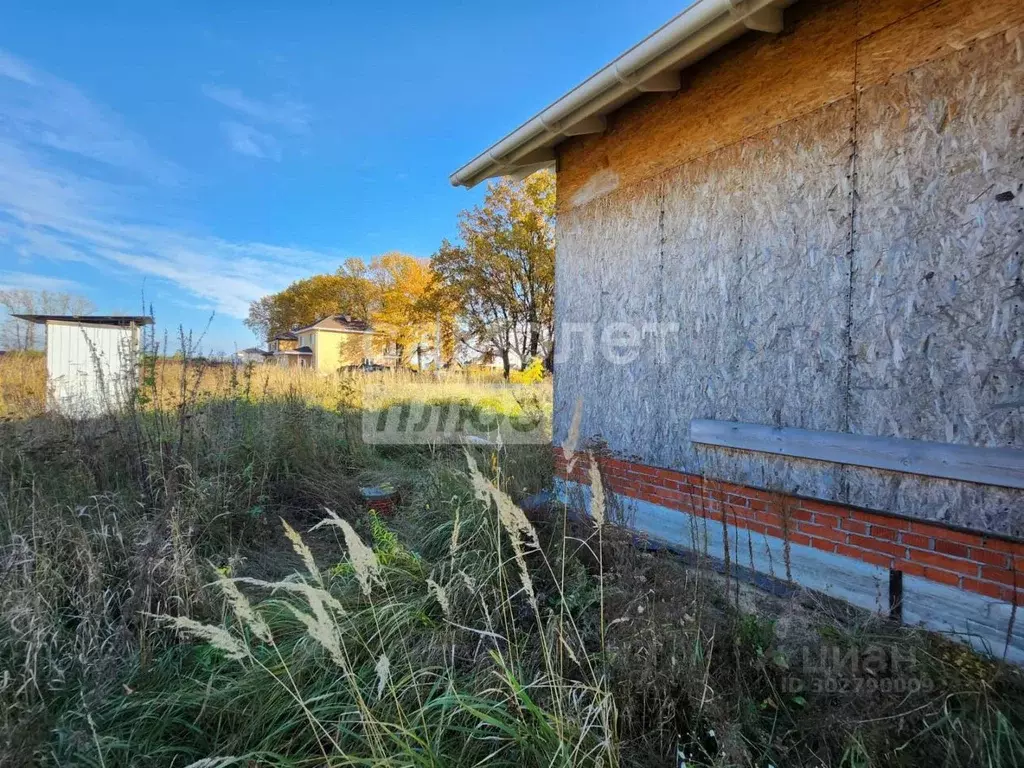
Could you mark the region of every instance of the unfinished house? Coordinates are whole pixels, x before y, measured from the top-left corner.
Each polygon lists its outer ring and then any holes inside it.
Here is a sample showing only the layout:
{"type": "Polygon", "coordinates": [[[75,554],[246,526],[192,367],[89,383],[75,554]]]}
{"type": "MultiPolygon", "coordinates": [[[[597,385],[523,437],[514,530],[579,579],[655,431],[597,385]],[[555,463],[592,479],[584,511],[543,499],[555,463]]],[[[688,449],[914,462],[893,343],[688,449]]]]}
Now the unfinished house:
{"type": "MultiPolygon", "coordinates": [[[[563,442],[580,401],[580,434],[600,447],[604,484],[623,503],[632,525],[681,550],[704,550],[733,572],[803,585],[906,622],[951,634],[995,655],[1024,663],[1024,620],[1016,615],[1024,593],[1024,3],[1019,0],[699,0],[679,16],[456,172],[452,183],[471,186],[486,178],[556,166],[559,198],[556,279],[555,443],[563,442]]],[[[557,450],[563,491],[587,493],[586,458],[570,473],[557,450]]]]}

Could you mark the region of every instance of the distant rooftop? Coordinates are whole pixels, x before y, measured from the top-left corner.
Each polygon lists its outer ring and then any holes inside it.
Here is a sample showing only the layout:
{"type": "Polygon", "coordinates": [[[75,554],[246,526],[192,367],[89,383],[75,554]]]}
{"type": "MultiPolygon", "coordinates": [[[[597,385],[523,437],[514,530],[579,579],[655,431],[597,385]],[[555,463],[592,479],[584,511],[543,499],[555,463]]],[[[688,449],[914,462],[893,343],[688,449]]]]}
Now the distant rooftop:
{"type": "Polygon", "coordinates": [[[306,327],[300,329],[296,332],[313,329],[333,330],[358,333],[373,333],[372,329],[366,321],[346,315],[329,315],[306,327]]]}
{"type": "Polygon", "coordinates": [[[62,322],[86,325],[100,325],[125,327],[135,325],[148,325],[153,323],[153,318],[149,316],[104,315],[59,315],[37,314],[14,314],[13,317],[40,324],[44,324],[48,322],[62,322]]]}

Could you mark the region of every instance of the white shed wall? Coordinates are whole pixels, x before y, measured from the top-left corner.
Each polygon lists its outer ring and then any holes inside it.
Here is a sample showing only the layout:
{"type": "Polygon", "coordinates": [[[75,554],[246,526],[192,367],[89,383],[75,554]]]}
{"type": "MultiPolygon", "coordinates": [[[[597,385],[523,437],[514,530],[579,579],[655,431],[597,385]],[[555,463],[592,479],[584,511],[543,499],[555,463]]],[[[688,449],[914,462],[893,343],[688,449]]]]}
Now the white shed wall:
{"type": "Polygon", "coordinates": [[[128,385],[134,380],[138,351],[138,328],[47,322],[47,342],[46,346],[49,408],[68,416],[77,417],[95,416],[124,404],[128,385]]]}

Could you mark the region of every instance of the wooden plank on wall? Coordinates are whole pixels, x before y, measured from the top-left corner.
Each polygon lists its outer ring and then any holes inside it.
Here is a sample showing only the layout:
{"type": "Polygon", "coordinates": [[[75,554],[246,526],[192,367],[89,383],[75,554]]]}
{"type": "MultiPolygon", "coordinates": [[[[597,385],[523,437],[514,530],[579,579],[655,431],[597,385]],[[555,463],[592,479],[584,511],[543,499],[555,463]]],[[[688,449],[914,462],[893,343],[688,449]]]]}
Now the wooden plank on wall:
{"type": "Polygon", "coordinates": [[[980,447],[930,442],[899,438],[882,437],[714,420],[692,420],[690,427],[690,438],[695,443],[859,466],[1013,488],[1024,488],[1024,450],[980,447]]]}

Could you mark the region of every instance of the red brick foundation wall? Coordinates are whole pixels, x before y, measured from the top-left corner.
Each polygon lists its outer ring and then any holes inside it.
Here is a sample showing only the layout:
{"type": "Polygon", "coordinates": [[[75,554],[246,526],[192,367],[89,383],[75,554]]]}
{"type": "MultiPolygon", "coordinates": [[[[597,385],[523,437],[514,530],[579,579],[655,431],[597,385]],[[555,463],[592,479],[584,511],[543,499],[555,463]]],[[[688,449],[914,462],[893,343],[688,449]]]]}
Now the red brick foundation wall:
{"type": "MultiPolygon", "coordinates": [[[[867,562],[1018,605],[1024,605],[1024,541],[972,532],[825,501],[807,499],[612,458],[598,457],[598,465],[605,489],[616,494],[718,521],[725,520],[736,527],[867,562]]],[[[563,450],[555,448],[556,476],[589,485],[588,454],[575,453],[572,474],[568,473],[563,450]]]]}

